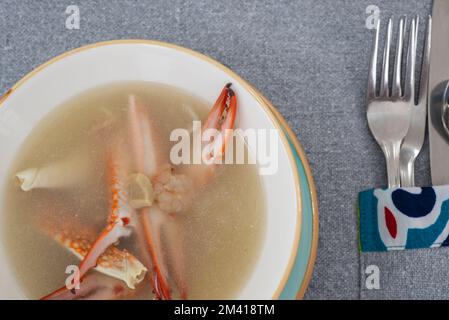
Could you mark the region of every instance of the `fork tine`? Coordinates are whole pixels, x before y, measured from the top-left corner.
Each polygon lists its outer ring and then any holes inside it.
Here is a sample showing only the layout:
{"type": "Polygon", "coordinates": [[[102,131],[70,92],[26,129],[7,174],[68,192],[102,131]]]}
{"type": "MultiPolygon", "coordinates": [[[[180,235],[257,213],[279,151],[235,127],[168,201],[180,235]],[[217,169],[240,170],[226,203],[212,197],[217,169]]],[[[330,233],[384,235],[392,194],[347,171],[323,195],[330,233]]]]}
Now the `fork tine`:
{"type": "Polygon", "coordinates": [[[415,18],[413,18],[410,25],[410,31],[409,38],[408,51],[406,65],[406,73],[404,93],[404,97],[406,101],[414,101],[415,95],[415,75],[416,53],[416,22],[415,18]]]}
{"type": "Polygon", "coordinates": [[[376,89],[377,67],[377,61],[378,49],[379,37],[380,23],[380,19],[378,19],[376,29],[376,33],[374,41],[374,46],[371,58],[369,70],[368,87],[367,93],[368,97],[368,99],[372,99],[375,98],[376,94],[376,89]]]}
{"type": "Polygon", "coordinates": [[[431,42],[432,17],[429,15],[428,19],[427,30],[426,38],[424,46],[421,73],[420,83],[419,96],[418,104],[427,103],[427,98],[429,75],[430,56],[431,42]]]}
{"type": "Polygon", "coordinates": [[[380,95],[385,97],[389,96],[389,61],[390,51],[392,32],[392,19],[390,18],[388,23],[387,30],[387,36],[384,49],[383,61],[382,72],[381,80],[380,95]]]}
{"type": "Polygon", "coordinates": [[[403,53],[404,26],[406,22],[406,17],[401,17],[399,21],[398,33],[396,49],[393,80],[392,91],[392,97],[399,97],[402,95],[401,78],[402,61],[403,53]]]}

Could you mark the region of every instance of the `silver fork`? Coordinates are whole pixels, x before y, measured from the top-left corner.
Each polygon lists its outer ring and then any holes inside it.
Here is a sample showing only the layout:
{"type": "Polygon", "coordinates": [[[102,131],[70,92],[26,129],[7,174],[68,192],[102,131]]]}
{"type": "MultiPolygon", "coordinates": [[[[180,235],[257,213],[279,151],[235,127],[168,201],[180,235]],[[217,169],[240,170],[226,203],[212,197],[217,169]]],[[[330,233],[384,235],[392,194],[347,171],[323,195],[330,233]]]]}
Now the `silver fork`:
{"type": "Polygon", "coordinates": [[[376,84],[378,44],[379,40],[380,20],[378,21],[373,52],[369,70],[368,89],[367,93],[368,99],[367,114],[368,124],[372,133],[382,150],[385,156],[387,166],[388,184],[389,187],[400,187],[399,163],[401,144],[407,133],[409,128],[411,116],[411,107],[414,103],[414,91],[415,81],[414,80],[416,56],[416,20],[413,18],[410,25],[410,30],[406,68],[404,90],[402,90],[401,80],[402,68],[402,55],[405,41],[404,39],[405,19],[403,16],[399,21],[399,25],[393,75],[392,91],[390,95],[389,70],[389,63],[393,21],[390,17],[387,29],[387,34],[384,51],[379,94],[377,94],[376,84]]]}
{"type": "MultiPolygon", "coordinates": [[[[428,16],[427,31],[423,52],[421,71],[420,84],[417,102],[412,104],[411,122],[409,129],[401,147],[400,158],[400,170],[401,186],[406,187],[411,187],[415,185],[414,178],[414,163],[423,145],[425,135],[427,108],[428,83],[430,59],[431,37],[431,33],[432,21],[431,16],[428,16]]],[[[418,34],[419,17],[416,17],[416,38],[418,34]]]]}

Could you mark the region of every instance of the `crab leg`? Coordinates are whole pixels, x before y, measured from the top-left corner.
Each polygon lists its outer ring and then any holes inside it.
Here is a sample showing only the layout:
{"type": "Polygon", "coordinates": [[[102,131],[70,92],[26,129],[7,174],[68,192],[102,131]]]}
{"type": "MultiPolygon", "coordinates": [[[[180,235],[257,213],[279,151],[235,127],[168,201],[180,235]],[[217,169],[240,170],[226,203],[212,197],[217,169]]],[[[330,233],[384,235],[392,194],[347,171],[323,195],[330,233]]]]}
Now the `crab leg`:
{"type": "Polygon", "coordinates": [[[168,273],[161,249],[162,249],[161,232],[162,227],[166,218],[164,213],[156,207],[152,207],[142,209],[141,216],[141,221],[143,226],[146,242],[148,247],[152,262],[154,273],[153,280],[152,278],[154,292],[158,299],[171,300],[171,294],[168,283],[168,273]]]}
{"type": "Polygon", "coordinates": [[[134,152],[134,161],[136,162],[136,166],[139,172],[146,174],[147,176],[151,176],[157,173],[159,163],[159,159],[154,142],[157,140],[153,138],[154,131],[152,128],[152,123],[147,119],[142,106],[138,104],[135,96],[131,95],[129,98],[129,117],[131,132],[133,152],[134,152]]]}
{"type": "MultiPolygon", "coordinates": [[[[146,267],[135,257],[132,254],[125,250],[121,250],[111,245],[99,258],[95,269],[99,272],[117,279],[124,281],[130,289],[135,289],[135,286],[142,281],[147,271],[146,267]]],[[[89,241],[82,239],[73,240],[64,236],[63,234],[58,234],[54,238],[81,260],[85,257],[86,253],[90,250],[91,246],[89,241]]]]}
{"type": "Polygon", "coordinates": [[[134,293],[134,291],[130,289],[120,281],[98,273],[94,273],[86,276],[79,290],[68,290],[65,286],[40,299],[43,300],[114,300],[123,298],[134,293]]]}
{"type": "MultiPolygon", "coordinates": [[[[150,258],[148,262],[152,265],[153,273],[150,273],[150,278],[154,293],[158,299],[171,299],[171,296],[167,279],[168,275],[165,267],[162,261],[160,234],[161,225],[164,218],[163,213],[148,207],[144,207],[138,211],[144,237],[144,239],[140,239],[148,249],[150,258]]],[[[150,177],[156,174],[159,163],[158,155],[154,145],[153,132],[151,124],[145,116],[143,108],[137,102],[136,98],[132,95],[129,99],[129,116],[134,155],[136,170],[150,177]]]]}
{"type": "MultiPolygon", "coordinates": [[[[41,299],[77,299],[81,298],[102,299],[116,299],[121,297],[123,293],[129,294],[143,279],[147,271],[144,265],[134,256],[125,250],[121,250],[115,247],[111,246],[99,257],[97,266],[95,270],[109,277],[100,277],[97,273],[86,275],[82,282],[82,284],[78,290],[70,290],[65,286],[49,294],[41,299]],[[126,283],[127,287],[123,285],[126,283]]],[[[69,230],[73,228],[74,222],[64,223],[60,229],[65,231],[59,231],[54,229],[55,223],[45,218],[43,223],[40,219],[41,229],[58,242],[62,246],[81,260],[82,260],[90,249],[92,245],[90,233],[86,233],[85,229],[75,228],[76,235],[69,230]]]]}
{"type": "MultiPolygon", "coordinates": [[[[163,299],[172,299],[168,281],[168,270],[162,250],[162,238],[161,234],[164,230],[169,237],[167,245],[170,257],[175,260],[172,266],[174,270],[174,279],[180,292],[181,299],[187,297],[185,284],[182,280],[183,267],[182,258],[182,246],[176,228],[176,224],[170,220],[169,212],[163,211],[157,203],[149,207],[145,207],[140,210],[139,214],[151,260],[154,273],[152,281],[153,288],[157,297],[163,299]]],[[[155,152],[156,148],[152,143],[152,134],[151,125],[142,115],[143,111],[138,107],[135,97],[130,97],[130,112],[131,132],[137,171],[149,176],[155,176],[158,163],[155,152]],[[152,160],[153,166],[147,163],[152,160]]],[[[232,129],[234,125],[236,112],[236,96],[228,83],[224,88],[211,110],[202,130],[215,129],[220,131],[222,138],[213,141],[210,157],[215,159],[223,155],[230,133],[228,129],[232,129]]],[[[198,176],[207,176],[205,171],[209,172],[211,166],[201,166],[207,169],[198,176]]]]}
{"type": "Polygon", "coordinates": [[[179,234],[180,230],[178,227],[177,222],[175,218],[171,216],[166,218],[164,226],[164,230],[167,236],[167,238],[171,240],[167,242],[167,248],[169,252],[169,256],[173,259],[172,268],[173,266],[173,274],[174,280],[178,288],[180,294],[180,298],[183,300],[187,299],[187,288],[183,277],[184,271],[184,265],[183,252],[182,247],[181,238],[179,234]]]}
{"type": "Polygon", "coordinates": [[[108,157],[108,170],[111,188],[111,196],[112,200],[111,207],[111,211],[109,215],[107,225],[96,240],[80,264],[80,278],[82,278],[88,271],[96,266],[98,258],[112,245],[118,242],[120,238],[125,237],[130,235],[131,231],[130,225],[132,217],[132,211],[127,202],[127,193],[123,182],[124,179],[120,171],[121,169],[119,165],[115,159],[108,157]]]}
{"type": "MultiPolygon", "coordinates": [[[[191,177],[200,186],[206,184],[215,169],[214,162],[224,155],[227,143],[232,136],[231,130],[234,126],[237,108],[237,99],[235,94],[231,87],[231,83],[227,83],[224,87],[209,113],[207,118],[202,128],[202,133],[209,129],[214,129],[220,132],[219,138],[213,141],[210,147],[210,164],[195,165],[187,167],[187,175],[191,177]]],[[[175,261],[171,265],[173,268],[174,277],[182,299],[186,299],[187,295],[186,285],[182,277],[184,266],[182,255],[182,244],[180,240],[179,231],[177,226],[177,222],[173,216],[166,217],[164,228],[169,240],[167,244],[170,256],[175,261]]]]}

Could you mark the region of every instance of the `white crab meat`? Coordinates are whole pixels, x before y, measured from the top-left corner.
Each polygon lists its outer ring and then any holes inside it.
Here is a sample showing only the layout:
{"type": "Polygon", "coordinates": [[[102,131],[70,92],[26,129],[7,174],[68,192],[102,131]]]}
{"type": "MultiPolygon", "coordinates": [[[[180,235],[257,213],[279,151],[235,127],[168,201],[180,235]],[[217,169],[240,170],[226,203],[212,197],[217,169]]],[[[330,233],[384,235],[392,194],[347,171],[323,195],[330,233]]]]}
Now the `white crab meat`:
{"type": "MultiPolygon", "coordinates": [[[[101,273],[123,281],[126,283],[129,288],[134,289],[136,285],[144,279],[147,269],[138,259],[126,250],[121,250],[111,245],[99,258],[95,270],[101,273]]],[[[70,237],[64,233],[58,233],[53,236],[55,240],[72,253],[79,259],[82,260],[90,250],[92,243],[85,239],[80,238],[76,239],[70,237]]]]}

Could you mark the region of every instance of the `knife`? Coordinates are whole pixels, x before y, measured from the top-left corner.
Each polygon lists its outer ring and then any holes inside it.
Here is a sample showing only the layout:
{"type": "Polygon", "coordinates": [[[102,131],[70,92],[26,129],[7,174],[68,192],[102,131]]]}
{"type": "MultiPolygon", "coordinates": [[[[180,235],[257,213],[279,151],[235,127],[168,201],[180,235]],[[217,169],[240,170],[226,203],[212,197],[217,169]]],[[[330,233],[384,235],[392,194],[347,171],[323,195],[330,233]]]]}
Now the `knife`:
{"type": "Polygon", "coordinates": [[[432,32],[432,44],[430,56],[429,90],[428,111],[428,121],[429,135],[431,176],[433,185],[442,185],[449,184],[449,138],[444,129],[442,119],[442,109],[444,101],[444,94],[449,78],[449,0],[434,0],[432,14],[433,25],[432,32]]]}

